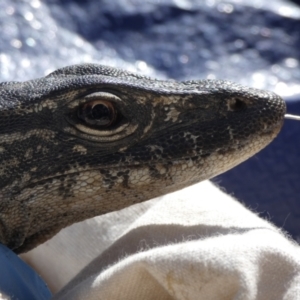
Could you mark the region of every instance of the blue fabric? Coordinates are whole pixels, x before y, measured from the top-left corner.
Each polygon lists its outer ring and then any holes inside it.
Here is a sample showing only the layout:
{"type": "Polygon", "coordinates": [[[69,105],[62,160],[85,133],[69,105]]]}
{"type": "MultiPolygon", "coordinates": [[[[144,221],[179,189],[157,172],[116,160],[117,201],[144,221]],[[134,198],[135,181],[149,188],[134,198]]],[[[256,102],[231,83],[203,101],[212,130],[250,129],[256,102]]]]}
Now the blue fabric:
{"type": "Polygon", "coordinates": [[[45,300],[50,299],[51,295],[49,290],[46,285],[36,272],[33,270],[19,258],[16,254],[6,247],[0,244],[0,292],[5,295],[10,296],[14,300],[45,300]]]}

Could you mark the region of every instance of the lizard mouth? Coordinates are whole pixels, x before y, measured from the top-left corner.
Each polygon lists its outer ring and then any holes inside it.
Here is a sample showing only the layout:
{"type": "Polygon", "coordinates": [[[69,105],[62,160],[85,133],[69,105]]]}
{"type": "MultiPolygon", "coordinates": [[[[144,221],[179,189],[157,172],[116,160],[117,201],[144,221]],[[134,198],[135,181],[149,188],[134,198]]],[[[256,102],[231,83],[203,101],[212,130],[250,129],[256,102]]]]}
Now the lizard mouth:
{"type": "Polygon", "coordinates": [[[150,164],[147,162],[135,161],[133,160],[128,163],[124,163],[122,164],[118,163],[106,166],[88,167],[83,168],[78,166],[66,171],[62,174],[51,175],[40,179],[33,180],[22,188],[25,189],[32,189],[36,187],[36,185],[42,185],[54,180],[59,180],[65,177],[71,176],[78,176],[83,173],[103,170],[104,172],[109,170],[114,171],[125,169],[134,169],[143,168],[148,165],[154,166],[158,164],[164,165],[166,166],[174,164],[182,164],[191,161],[205,161],[209,156],[214,155],[221,158],[227,156],[236,156],[235,162],[224,168],[211,177],[215,176],[238,164],[252,156],[263,148],[275,138],[279,132],[283,124],[283,119],[270,126],[266,125],[262,127],[260,139],[255,135],[250,136],[246,139],[237,139],[226,147],[217,148],[212,151],[197,152],[193,149],[187,154],[183,156],[175,156],[166,158],[164,157],[158,156],[152,160],[150,164]],[[250,147],[248,146],[255,144],[255,147],[250,147]]]}

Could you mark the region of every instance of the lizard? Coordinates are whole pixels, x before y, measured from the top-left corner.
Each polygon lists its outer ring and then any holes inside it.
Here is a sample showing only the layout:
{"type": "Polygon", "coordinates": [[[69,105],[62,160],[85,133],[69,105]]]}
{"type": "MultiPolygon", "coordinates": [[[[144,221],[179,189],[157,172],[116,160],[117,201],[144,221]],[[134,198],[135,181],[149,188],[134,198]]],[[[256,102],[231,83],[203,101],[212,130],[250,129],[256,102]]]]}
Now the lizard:
{"type": "Polygon", "coordinates": [[[95,64],[81,64],[61,68],[44,77],[23,82],[5,82],[0,84],[0,241],[17,253],[26,252],[49,239],[63,228],[77,222],[181,189],[224,172],[247,159],[262,149],[276,137],[282,126],[286,107],[284,101],[275,93],[242,86],[225,80],[173,81],[159,80],[114,68],[95,64]]]}

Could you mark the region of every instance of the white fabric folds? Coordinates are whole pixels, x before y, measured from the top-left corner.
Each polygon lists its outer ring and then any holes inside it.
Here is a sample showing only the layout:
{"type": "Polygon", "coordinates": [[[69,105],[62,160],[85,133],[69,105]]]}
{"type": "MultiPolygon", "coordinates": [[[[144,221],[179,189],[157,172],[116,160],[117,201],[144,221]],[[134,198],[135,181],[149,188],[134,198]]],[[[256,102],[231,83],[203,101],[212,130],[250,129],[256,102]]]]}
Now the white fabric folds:
{"type": "Polygon", "coordinates": [[[215,187],[210,182],[206,181],[172,194],[130,207],[121,211],[98,217],[72,226],[64,230],[50,241],[23,256],[42,276],[54,292],[61,290],[53,297],[57,300],[76,299],[96,300],[101,299],[144,300],[197,300],[201,299],[282,300],[300,299],[300,249],[298,245],[284,236],[282,232],[215,187]],[[66,284],[73,277],[75,278],[66,284]]]}

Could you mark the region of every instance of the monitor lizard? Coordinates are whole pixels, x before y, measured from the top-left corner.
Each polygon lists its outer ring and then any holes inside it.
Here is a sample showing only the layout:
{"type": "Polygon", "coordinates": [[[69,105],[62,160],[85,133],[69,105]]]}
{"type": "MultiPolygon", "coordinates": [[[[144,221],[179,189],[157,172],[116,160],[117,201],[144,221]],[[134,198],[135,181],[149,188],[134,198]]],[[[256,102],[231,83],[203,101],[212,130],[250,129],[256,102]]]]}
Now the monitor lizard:
{"type": "Polygon", "coordinates": [[[263,148],[275,138],[282,126],[286,107],[284,101],[274,93],[245,87],[228,81],[214,80],[188,81],[182,82],[157,80],[114,68],[93,64],[83,64],[62,68],[43,78],[21,82],[4,82],[0,86],[0,242],[19,253],[29,250],[50,238],[63,228],[73,223],[109,212],[177,190],[220,174],[242,162],[263,148]]]}

